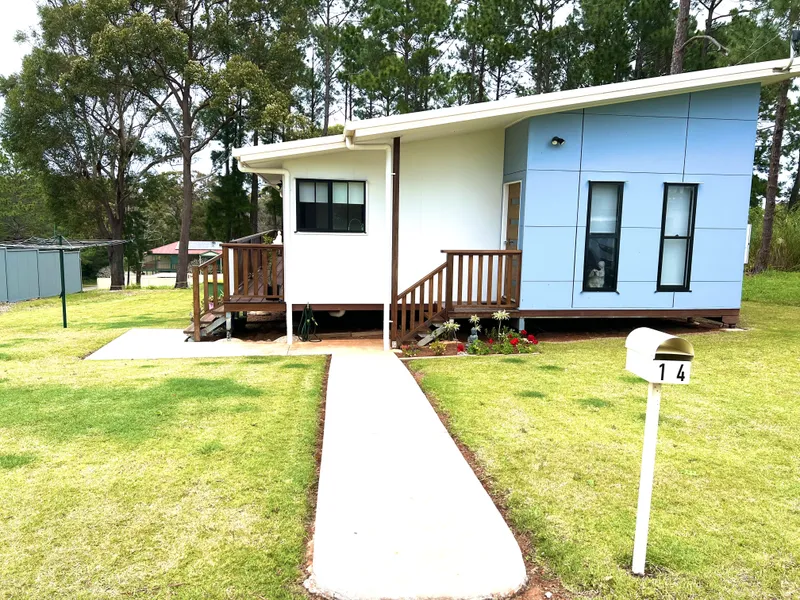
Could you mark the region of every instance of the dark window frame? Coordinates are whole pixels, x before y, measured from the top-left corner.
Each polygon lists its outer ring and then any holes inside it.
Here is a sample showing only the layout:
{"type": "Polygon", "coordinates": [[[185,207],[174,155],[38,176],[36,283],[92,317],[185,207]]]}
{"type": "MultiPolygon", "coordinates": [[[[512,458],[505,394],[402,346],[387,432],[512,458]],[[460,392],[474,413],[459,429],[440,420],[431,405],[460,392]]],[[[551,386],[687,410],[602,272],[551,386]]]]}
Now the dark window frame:
{"type": "Polygon", "coordinates": [[[307,178],[298,178],[296,181],[296,200],[295,204],[296,212],[296,233],[336,233],[358,235],[366,235],[367,203],[367,180],[307,178]],[[348,184],[348,202],[346,206],[351,206],[349,199],[349,184],[362,184],[364,188],[363,217],[362,222],[363,229],[360,231],[350,231],[346,229],[334,229],[333,224],[333,183],[344,183],[348,184]],[[301,228],[299,215],[302,205],[311,203],[301,203],[300,198],[300,187],[301,183],[314,183],[314,188],[315,198],[316,200],[316,185],[320,183],[327,184],[328,192],[328,222],[331,226],[327,228],[320,228],[316,227],[312,228],[305,227],[301,228]]]}
{"type": "Polygon", "coordinates": [[[606,181],[598,180],[589,182],[588,204],[586,218],[586,228],[582,283],[582,292],[603,293],[617,293],[620,249],[621,229],[621,221],[625,181],[606,181]],[[615,239],[615,247],[613,281],[612,285],[602,288],[591,288],[587,287],[587,279],[588,271],[586,267],[591,238],[605,238],[612,237],[612,234],[615,239]],[[591,217],[593,188],[595,184],[604,185],[616,185],[618,194],[615,230],[614,234],[606,233],[591,234],[591,217]]]}
{"type": "Polygon", "coordinates": [[[664,186],[659,254],[656,292],[690,292],[692,259],[693,255],[693,247],[696,219],[696,214],[699,183],[665,182],[664,186]],[[686,236],[665,236],[668,196],[670,186],[677,186],[688,187],[692,189],[692,194],[690,202],[689,219],[686,236]],[[687,250],[685,260],[684,285],[661,285],[664,250],[664,243],[666,239],[673,240],[687,239],[687,250]]]}

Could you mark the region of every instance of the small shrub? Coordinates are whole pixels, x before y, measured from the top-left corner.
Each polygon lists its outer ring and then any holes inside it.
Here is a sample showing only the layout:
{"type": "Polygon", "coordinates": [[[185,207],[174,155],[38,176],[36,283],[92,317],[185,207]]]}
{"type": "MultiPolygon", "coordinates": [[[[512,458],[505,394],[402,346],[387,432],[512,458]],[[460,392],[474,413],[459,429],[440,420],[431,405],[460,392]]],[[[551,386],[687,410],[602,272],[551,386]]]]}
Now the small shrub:
{"type": "Polygon", "coordinates": [[[475,355],[487,355],[491,353],[491,348],[489,344],[480,340],[476,340],[471,344],[467,348],[468,354],[475,355]]]}
{"type": "Polygon", "coordinates": [[[442,326],[444,330],[444,334],[448,336],[452,340],[456,340],[457,336],[457,333],[460,328],[460,324],[453,319],[448,319],[442,326]]]}
{"type": "Polygon", "coordinates": [[[420,349],[414,344],[405,344],[401,346],[401,350],[404,357],[413,357],[417,355],[420,349]]]}
{"type": "Polygon", "coordinates": [[[436,356],[440,356],[444,355],[447,347],[445,343],[439,340],[438,340],[430,344],[430,348],[436,356]]]}

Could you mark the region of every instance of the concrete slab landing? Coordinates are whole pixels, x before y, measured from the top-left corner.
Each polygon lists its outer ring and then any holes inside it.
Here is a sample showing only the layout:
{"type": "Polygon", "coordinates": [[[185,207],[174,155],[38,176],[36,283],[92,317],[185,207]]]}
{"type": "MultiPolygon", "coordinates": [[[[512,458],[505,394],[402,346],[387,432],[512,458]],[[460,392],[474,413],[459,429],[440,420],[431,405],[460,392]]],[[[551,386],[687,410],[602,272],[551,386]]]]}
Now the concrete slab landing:
{"type": "Polygon", "coordinates": [[[333,355],[329,377],[311,573],[306,585],[312,591],[334,598],[351,600],[433,598],[472,599],[507,596],[518,590],[527,582],[524,561],[515,538],[409,372],[392,353],[377,353],[359,356],[333,355]]]}

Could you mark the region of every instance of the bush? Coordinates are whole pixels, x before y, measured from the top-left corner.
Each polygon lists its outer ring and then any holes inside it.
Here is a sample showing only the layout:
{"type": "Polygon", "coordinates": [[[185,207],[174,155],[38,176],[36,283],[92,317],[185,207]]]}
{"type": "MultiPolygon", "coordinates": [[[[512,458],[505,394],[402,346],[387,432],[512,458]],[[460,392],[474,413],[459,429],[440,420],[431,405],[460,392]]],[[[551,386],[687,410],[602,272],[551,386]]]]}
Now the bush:
{"type": "Polygon", "coordinates": [[[438,340],[430,344],[430,348],[436,356],[440,356],[444,355],[447,347],[445,343],[438,340]]]}
{"type": "MultiPolygon", "coordinates": [[[[800,210],[789,211],[784,204],[778,204],[776,208],[771,249],[770,269],[782,271],[800,271],[800,210]]],[[[752,267],[755,262],[760,246],[763,227],[763,211],[760,207],[750,208],[750,221],[752,228],[748,267],[752,267]]]]}

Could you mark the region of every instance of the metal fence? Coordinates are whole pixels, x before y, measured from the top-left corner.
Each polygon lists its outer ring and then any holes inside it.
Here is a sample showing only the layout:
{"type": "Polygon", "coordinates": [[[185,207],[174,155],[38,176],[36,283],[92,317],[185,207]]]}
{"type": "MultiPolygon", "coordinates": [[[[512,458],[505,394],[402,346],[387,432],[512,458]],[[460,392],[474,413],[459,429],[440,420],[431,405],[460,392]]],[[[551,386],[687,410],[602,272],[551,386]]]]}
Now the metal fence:
{"type": "MultiPolygon", "coordinates": [[[[59,252],[54,250],[0,248],[0,302],[14,302],[38,298],[58,296],[61,291],[59,252]]],[[[68,294],[82,291],[82,277],[79,251],[66,251],[64,255],[65,273],[65,286],[68,294]]]]}

